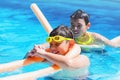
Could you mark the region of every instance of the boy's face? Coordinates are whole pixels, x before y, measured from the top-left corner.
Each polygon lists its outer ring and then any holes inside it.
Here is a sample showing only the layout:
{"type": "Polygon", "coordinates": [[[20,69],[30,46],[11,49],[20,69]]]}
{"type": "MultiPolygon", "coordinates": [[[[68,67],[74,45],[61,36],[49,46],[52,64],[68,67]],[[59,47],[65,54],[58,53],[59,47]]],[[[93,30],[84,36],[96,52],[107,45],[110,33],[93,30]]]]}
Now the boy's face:
{"type": "Polygon", "coordinates": [[[65,41],[59,42],[60,43],[53,41],[50,43],[50,49],[52,53],[56,54],[65,55],[67,52],[69,48],[69,42],[65,41]]]}
{"type": "Polygon", "coordinates": [[[73,32],[75,38],[79,36],[81,36],[85,34],[89,26],[86,25],[84,19],[71,19],[71,29],[73,32]]]}

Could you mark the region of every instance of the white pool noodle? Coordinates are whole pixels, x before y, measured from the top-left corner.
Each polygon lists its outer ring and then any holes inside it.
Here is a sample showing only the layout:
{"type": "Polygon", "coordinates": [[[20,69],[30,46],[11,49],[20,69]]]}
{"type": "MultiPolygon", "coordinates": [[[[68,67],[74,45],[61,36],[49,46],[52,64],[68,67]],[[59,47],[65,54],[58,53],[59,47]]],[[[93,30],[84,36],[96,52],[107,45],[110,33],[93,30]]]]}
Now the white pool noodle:
{"type": "Polygon", "coordinates": [[[34,71],[21,74],[10,76],[5,77],[1,78],[0,79],[1,80],[36,80],[38,78],[46,76],[54,73],[60,71],[60,68],[59,70],[55,70],[51,67],[50,67],[43,69],[34,71]]]}
{"type": "Polygon", "coordinates": [[[52,27],[51,26],[41,11],[35,3],[33,3],[32,5],[31,3],[31,8],[34,13],[40,22],[47,32],[48,34],[52,31],[52,27]]]}

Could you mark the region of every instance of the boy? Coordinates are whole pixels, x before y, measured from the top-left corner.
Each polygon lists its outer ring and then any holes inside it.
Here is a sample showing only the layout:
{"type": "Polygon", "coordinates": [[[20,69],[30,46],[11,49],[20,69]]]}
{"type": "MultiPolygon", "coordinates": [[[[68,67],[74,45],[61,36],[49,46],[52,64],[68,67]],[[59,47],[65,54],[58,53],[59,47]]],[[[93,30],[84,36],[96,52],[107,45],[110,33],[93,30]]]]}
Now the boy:
{"type": "Polygon", "coordinates": [[[117,37],[112,40],[110,40],[103,36],[97,33],[93,32],[89,32],[87,31],[90,27],[89,17],[88,14],[81,10],[79,10],[75,11],[70,17],[71,23],[71,30],[73,31],[74,37],[75,42],[81,46],[82,50],[85,50],[90,51],[87,49],[96,50],[102,50],[104,49],[104,45],[107,45],[112,47],[119,48],[120,46],[120,36],[117,37]]]}
{"type": "Polygon", "coordinates": [[[80,55],[80,47],[76,44],[75,44],[73,39],[73,35],[72,31],[65,26],[62,25],[56,28],[51,32],[49,36],[46,40],[50,45],[48,49],[43,49],[45,48],[41,45],[36,45],[32,51],[30,53],[29,51],[28,57],[37,56],[39,56],[52,63],[54,63],[53,67],[55,65],[61,68],[62,68],[62,70],[56,73],[51,76],[54,79],[66,79],[68,80],[82,77],[88,74],[88,67],[90,63],[89,64],[89,59],[85,56],[84,55],[80,55]]]}

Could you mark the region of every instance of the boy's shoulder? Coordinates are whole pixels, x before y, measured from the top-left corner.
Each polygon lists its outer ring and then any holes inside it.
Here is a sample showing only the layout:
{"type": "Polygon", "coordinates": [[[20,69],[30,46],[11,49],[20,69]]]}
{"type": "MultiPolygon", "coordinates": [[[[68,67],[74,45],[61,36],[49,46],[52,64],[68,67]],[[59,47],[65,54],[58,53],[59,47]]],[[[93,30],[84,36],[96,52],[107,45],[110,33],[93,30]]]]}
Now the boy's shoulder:
{"type": "Polygon", "coordinates": [[[101,34],[94,32],[88,32],[89,34],[93,36],[97,36],[101,34]]]}
{"type": "Polygon", "coordinates": [[[98,33],[94,32],[88,32],[92,37],[97,38],[101,38],[102,35],[98,33]]]}

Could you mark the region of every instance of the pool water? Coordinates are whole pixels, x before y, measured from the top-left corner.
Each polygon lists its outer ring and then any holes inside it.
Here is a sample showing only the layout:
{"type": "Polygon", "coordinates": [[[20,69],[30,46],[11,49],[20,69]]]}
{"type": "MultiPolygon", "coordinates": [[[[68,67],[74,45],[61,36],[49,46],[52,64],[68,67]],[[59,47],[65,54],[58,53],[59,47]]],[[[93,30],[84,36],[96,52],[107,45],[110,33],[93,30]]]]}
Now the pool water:
{"type": "MultiPolygon", "coordinates": [[[[118,0],[77,0],[73,1],[65,0],[67,1],[57,0],[19,0],[21,1],[15,0],[3,0],[5,1],[0,3],[0,64],[9,62],[17,60],[24,59],[23,58],[27,52],[33,48],[34,44],[38,44],[45,43],[45,39],[48,35],[42,26],[39,22],[34,14],[30,8],[30,4],[34,2],[38,5],[41,10],[48,20],[52,27],[53,28],[61,24],[66,24],[64,25],[70,26],[70,16],[75,10],[80,9],[84,10],[86,12],[90,15],[91,26],[89,31],[92,31],[97,32],[101,34],[110,39],[120,35],[119,18],[120,20],[120,9],[119,4],[120,6],[120,1],[118,0]]],[[[98,52],[88,53],[82,53],[86,55],[90,58],[90,60],[91,64],[89,69],[90,73],[88,77],[88,80],[119,80],[120,78],[120,49],[116,49],[108,47],[106,47],[106,52],[102,53],[98,52]]],[[[35,63],[28,66],[23,67],[16,70],[8,73],[9,72],[0,73],[0,77],[3,77],[12,75],[17,74],[34,71],[40,69],[50,66],[46,63],[35,63]]],[[[44,80],[43,76],[42,78],[39,78],[39,80],[44,80]]]]}

